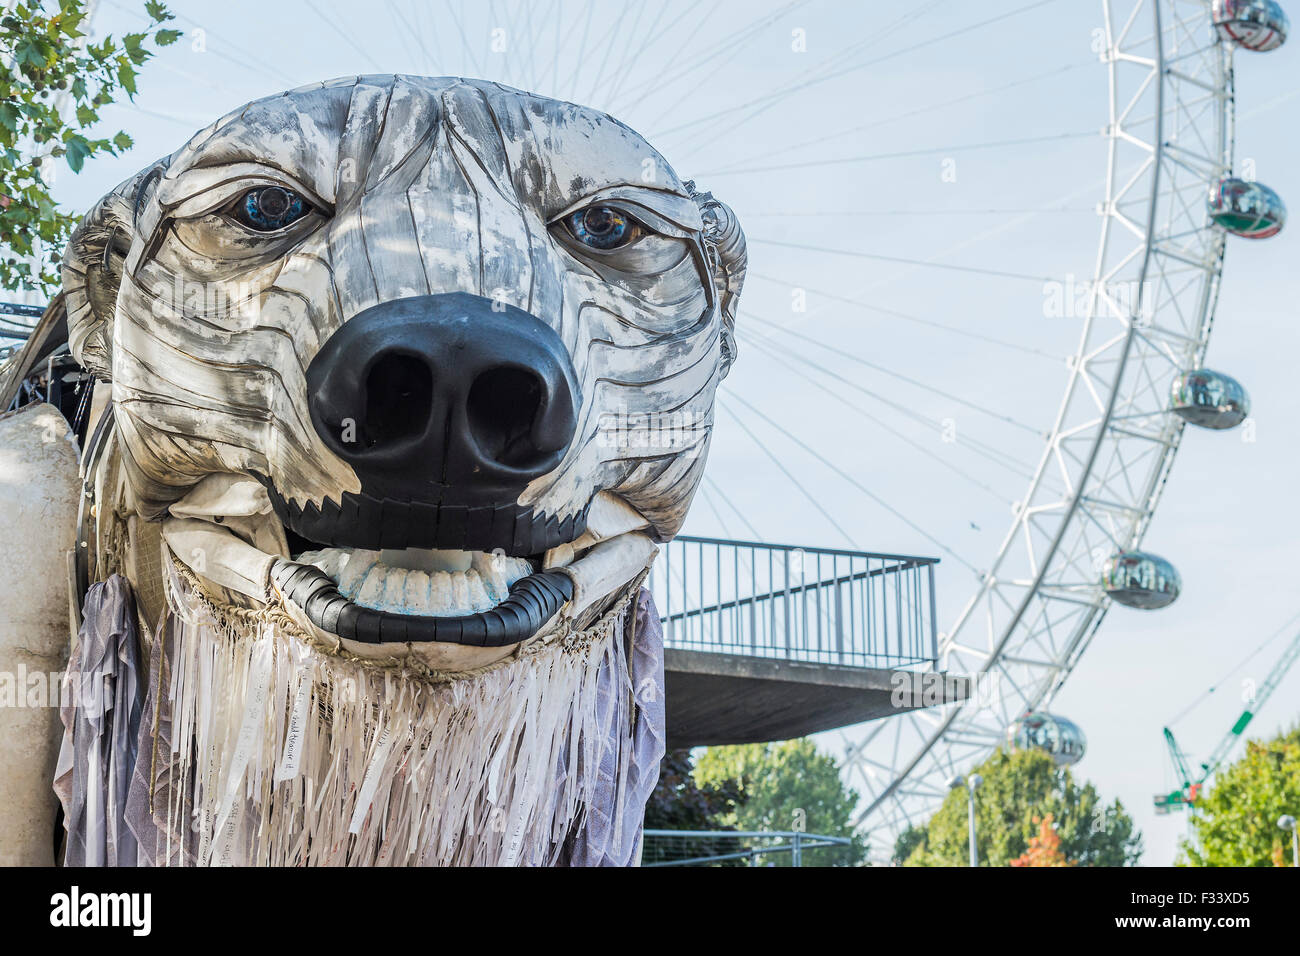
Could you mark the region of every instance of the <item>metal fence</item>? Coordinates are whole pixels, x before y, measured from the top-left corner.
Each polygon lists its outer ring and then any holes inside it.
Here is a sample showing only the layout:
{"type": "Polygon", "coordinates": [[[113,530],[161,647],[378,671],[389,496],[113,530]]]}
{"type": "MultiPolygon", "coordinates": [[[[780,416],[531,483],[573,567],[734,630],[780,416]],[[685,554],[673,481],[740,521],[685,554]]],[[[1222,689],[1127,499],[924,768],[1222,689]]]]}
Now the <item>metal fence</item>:
{"type": "Polygon", "coordinates": [[[933,558],[680,536],[665,546],[654,567],[650,585],[663,620],[666,646],[673,648],[846,666],[892,668],[933,663],[937,658],[933,558]]]}
{"type": "Polygon", "coordinates": [[[851,839],[793,831],[688,831],[650,829],[645,831],[642,858],[642,867],[692,866],[843,866],[856,864],[858,853],[851,839]]]}

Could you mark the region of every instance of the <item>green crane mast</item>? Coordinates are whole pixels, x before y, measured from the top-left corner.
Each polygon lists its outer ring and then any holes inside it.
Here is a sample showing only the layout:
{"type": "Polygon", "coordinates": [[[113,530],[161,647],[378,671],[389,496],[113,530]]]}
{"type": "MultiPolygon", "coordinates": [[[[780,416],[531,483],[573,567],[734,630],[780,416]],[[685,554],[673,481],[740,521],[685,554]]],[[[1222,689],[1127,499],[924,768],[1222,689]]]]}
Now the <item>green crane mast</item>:
{"type": "Polygon", "coordinates": [[[1199,770],[1194,774],[1172,731],[1167,727],[1163,728],[1163,733],[1180,787],[1168,793],[1155,794],[1154,805],[1157,813],[1166,814],[1197,803],[1205,784],[1232,751],[1255,715],[1263,706],[1300,655],[1300,633],[1298,633],[1284,651],[1250,704],[1240,715],[1206,760],[1199,765],[1199,770]]]}

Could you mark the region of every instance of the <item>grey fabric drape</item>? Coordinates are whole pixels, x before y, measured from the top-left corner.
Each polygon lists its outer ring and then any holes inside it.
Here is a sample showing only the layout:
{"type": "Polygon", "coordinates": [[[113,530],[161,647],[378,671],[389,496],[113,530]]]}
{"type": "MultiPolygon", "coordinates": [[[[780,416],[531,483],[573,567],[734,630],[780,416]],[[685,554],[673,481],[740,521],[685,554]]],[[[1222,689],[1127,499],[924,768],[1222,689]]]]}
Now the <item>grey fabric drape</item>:
{"type": "MultiPolygon", "coordinates": [[[[664,698],[664,657],[661,622],[649,590],[642,588],[635,603],[628,663],[634,710],[634,724],[627,772],[619,779],[619,746],[613,741],[603,755],[601,771],[602,781],[595,801],[589,806],[581,828],[574,837],[568,861],[569,866],[627,866],[639,864],[645,806],[657,782],[662,758],[666,750],[666,728],[664,698]]],[[[613,676],[605,669],[600,676],[602,690],[608,693],[609,706],[616,706],[625,699],[613,676]]]]}
{"type": "Polygon", "coordinates": [[[89,588],[83,607],[83,622],[76,651],[65,676],[60,713],[66,730],[55,779],[55,790],[63,804],[67,833],[66,866],[136,866],[138,845],[125,820],[128,786],[135,766],[137,741],[144,698],[136,614],[130,586],[119,574],[89,588]]]}

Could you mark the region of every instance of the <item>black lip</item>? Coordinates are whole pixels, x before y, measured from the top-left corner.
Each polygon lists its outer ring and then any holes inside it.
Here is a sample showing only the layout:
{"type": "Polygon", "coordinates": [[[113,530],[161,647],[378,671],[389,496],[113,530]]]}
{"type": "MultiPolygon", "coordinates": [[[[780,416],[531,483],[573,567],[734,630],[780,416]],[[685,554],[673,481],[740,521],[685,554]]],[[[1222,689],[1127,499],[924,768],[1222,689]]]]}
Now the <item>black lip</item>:
{"type": "Polygon", "coordinates": [[[514,504],[472,505],[404,500],[344,491],[339,502],[326,498],[320,507],[310,502],[305,505],[283,499],[267,476],[252,475],[266,487],[276,517],[293,532],[321,546],[360,548],[370,550],[416,548],[433,548],[491,552],[499,549],[510,556],[530,557],[577,539],[586,529],[588,505],[579,513],[562,518],[514,504]]]}
{"type": "Polygon", "coordinates": [[[396,642],[443,643],[488,647],[501,647],[517,644],[533,636],[574,595],[573,579],[561,571],[541,571],[525,576],[511,585],[507,598],[493,609],[470,615],[439,617],[395,614],[359,606],[340,594],[334,581],[316,567],[279,559],[272,565],[271,578],[284,596],[300,607],[313,625],[343,638],[369,644],[396,642]]]}

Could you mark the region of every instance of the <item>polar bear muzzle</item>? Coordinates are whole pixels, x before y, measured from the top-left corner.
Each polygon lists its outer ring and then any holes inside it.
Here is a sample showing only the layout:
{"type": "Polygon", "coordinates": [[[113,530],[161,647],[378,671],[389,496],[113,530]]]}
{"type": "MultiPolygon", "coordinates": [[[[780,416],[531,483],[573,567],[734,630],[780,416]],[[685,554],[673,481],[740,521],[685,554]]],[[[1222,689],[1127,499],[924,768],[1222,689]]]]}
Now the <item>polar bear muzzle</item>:
{"type": "Polygon", "coordinates": [[[339,508],[307,512],[282,505],[286,525],[319,544],[374,548],[445,548],[535,554],[572,539],[584,529],[583,513],[576,525],[515,505],[528,483],[555,469],[573,441],[581,399],[573,364],[558,334],[544,322],[519,308],[464,292],[392,299],[365,310],[334,332],[307,368],[308,402],[313,426],[327,446],[353,468],[362,484],[360,494],[346,494],[339,508]]]}

